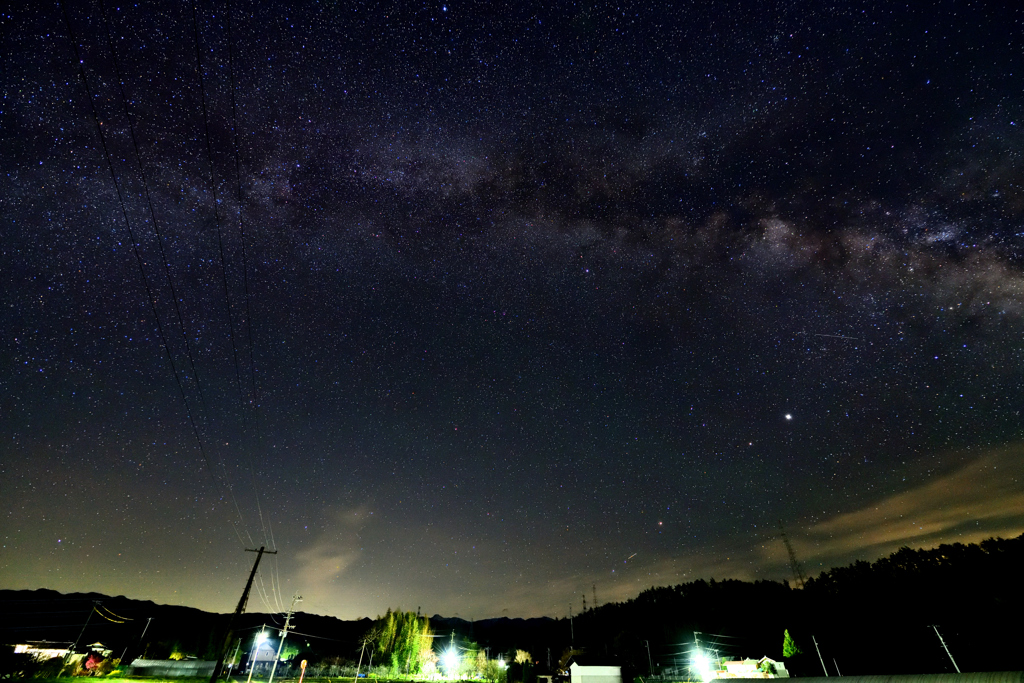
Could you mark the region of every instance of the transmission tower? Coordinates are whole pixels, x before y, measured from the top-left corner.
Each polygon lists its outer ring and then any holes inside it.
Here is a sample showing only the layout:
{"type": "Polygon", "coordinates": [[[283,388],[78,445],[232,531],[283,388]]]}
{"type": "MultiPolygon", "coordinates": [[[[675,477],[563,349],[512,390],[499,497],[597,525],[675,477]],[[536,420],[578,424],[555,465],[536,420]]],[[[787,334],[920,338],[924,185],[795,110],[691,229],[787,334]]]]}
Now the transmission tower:
{"type": "Polygon", "coordinates": [[[806,581],[806,577],[783,527],[783,523],[779,519],[780,536],[787,550],[791,570],[793,574],[796,587],[803,588],[806,581]]]}

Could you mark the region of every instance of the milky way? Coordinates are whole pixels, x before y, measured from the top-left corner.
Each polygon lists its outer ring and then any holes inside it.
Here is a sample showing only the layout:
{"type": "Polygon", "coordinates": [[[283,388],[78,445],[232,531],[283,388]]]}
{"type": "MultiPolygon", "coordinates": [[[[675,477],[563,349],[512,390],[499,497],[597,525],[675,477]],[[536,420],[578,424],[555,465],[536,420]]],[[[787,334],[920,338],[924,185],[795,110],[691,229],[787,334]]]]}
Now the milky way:
{"type": "Polygon", "coordinates": [[[463,616],[562,614],[594,585],[602,601],[632,597],[642,588],[703,578],[787,578],[789,569],[777,530],[780,519],[811,572],[898,548],[1021,534],[1024,289],[1024,114],[1021,13],[980,7],[783,4],[701,6],[488,4],[196,4],[149,2],[129,7],[74,0],[65,6],[25,3],[4,16],[0,407],[3,586],[98,591],[218,609],[234,605],[255,545],[278,547],[259,584],[264,608],[302,592],[307,610],[353,618],[400,606],[463,616]]]}

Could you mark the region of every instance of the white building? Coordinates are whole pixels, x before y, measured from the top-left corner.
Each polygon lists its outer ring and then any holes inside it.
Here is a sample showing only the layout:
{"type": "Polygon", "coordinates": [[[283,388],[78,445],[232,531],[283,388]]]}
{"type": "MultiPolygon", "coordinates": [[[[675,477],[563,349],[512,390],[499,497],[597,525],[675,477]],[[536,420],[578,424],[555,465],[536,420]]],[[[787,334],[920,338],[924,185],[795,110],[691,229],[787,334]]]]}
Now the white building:
{"type": "Polygon", "coordinates": [[[621,667],[617,666],[582,666],[575,662],[569,666],[570,676],[570,683],[622,683],[621,671],[621,667]]]}
{"type": "Polygon", "coordinates": [[[54,658],[62,658],[68,655],[70,643],[57,643],[44,641],[29,643],[14,645],[14,652],[28,654],[38,661],[42,662],[54,658]],[[64,644],[64,648],[59,646],[64,644]]]}

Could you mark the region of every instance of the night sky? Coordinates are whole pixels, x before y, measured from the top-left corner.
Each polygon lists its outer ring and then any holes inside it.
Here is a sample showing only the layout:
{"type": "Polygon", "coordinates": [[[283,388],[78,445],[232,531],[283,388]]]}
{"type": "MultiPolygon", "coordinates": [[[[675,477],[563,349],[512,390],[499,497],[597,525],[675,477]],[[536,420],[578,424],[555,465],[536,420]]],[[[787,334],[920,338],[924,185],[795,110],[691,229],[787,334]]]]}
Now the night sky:
{"type": "Polygon", "coordinates": [[[356,619],[397,607],[464,617],[563,615],[587,602],[628,599],[644,588],[706,578],[791,579],[779,519],[807,573],[896,550],[1024,533],[1024,14],[1007,3],[695,3],[688,5],[549,3],[214,2],[19,2],[2,17],[0,145],[0,587],[92,591],[225,611],[235,605],[254,557],[243,549],[271,546],[249,607],[276,610],[298,592],[305,611],[356,619]]]}

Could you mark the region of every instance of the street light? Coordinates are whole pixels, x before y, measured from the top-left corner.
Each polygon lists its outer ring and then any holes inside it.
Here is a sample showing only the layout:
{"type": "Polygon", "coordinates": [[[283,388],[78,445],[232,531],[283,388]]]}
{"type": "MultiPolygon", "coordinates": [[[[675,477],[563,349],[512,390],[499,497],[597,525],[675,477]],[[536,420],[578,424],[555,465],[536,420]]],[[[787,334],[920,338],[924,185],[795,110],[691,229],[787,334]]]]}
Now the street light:
{"type": "Polygon", "coordinates": [[[260,632],[254,640],[252,653],[250,657],[248,678],[247,679],[247,683],[251,682],[258,655],[260,645],[267,640],[268,637],[265,631],[265,625],[263,625],[260,632]]]}
{"type": "Polygon", "coordinates": [[[454,648],[450,648],[443,653],[441,658],[443,666],[449,678],[456,677],[459,663],[459,656],[457,652],[454,648]]]}
{"type": "Polygon", "coordinates": [[[710,666],[710,662],[708,658],[704,653],[699,652],[693,656],[692,663],[700,675],[701,679],[706,681],[710,677],[709,674],[711,673],[710,666]]]}

